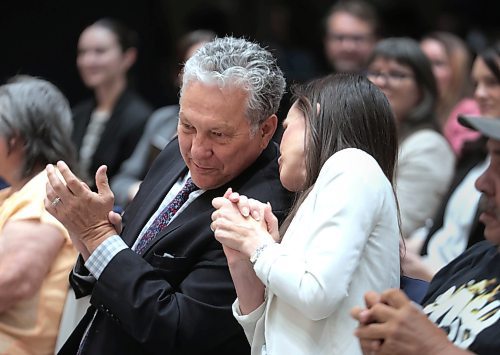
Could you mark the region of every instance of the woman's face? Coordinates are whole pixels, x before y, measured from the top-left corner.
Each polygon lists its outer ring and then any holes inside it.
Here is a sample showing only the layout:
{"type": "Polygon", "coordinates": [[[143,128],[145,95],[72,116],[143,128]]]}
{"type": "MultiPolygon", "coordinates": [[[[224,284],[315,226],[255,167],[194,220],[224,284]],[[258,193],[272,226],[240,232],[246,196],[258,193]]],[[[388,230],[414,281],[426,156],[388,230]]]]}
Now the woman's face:
{"type": "Polygon", "coordinates": [[[93,89],[112,83],[117,79],[125,77],[130,64],[126,54],[122,50],[115,34],[109,30],[103,27],[94,25],[89,27],[82,32],[78,42],[77,65],[79,72],[84,83],[88,87],[93,89]]]}
{"type": "Polygon", "coordinates": [[[287,190],[296,192],[301,190],[304,185],[306,177],[305,158],[305,145],[306,119],[304,114],[297,108],[295,103],[289,110],[287,117],[283,123],[284,130],[280,145],[280,149],[281,155],[279,159],[279,165],[280,179],[282,184],[287,190]]]}
{"type": "Polygon", "coordinates": [[[399,63],[393,59],[379,57],[374,59],[368,68],[367,77],[371,81],[381,89],[386,96],[398,121],[404,121],[406,117],[411,111],[420,101],[420,92],[415,80],[413,71],[409,66],[399,63]]]}
{"type": "Polygon", "coordinates": [[[421,42],[421,49],[426,55],[429,59],[432,65],[432,69],[436,80],[439,92],[441,96],[445,94],[450,88],[451,83],[452,79],[452,71],[450,63],[450,59],[447,54],[445,48],[442,43],[434,39],[426,39],[421,42]]]}
{"type": "MultiPolygon", "coordinates": [[[[496,117],[500,117],[500,83],[488,67],[481,57],[477,57],[473,64],[472,73],[472,77],[475,87],[474,96],[479,106],[480,111],[483,116],[496,117]]],[[[497,63],[500,67],[500,58],[497,58],[497,63]]]]}

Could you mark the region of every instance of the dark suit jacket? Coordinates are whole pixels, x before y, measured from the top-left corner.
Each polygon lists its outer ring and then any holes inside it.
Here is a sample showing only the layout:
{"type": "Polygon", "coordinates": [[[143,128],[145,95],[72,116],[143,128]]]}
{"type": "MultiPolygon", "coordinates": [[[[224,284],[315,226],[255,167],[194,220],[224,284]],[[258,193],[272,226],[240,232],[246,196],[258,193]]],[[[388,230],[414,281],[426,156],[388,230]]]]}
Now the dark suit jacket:
{"type": "MultiPolygon", "coordinates": [[[[141,136],[148,118],[152,112],[152,108],[137,94],[131,90],[126,89],[119,98],[107,123],[94,153],[91,166],[88,175],[93,180],[94,175],[99,166],[104,164],[108,167],[107,172],[109,179],[117,173],[121,163],[131,155],[141,136]]],[[[90,120],[91,114],[96,106],[95,99],[92,98],[77,105],[73,110],[73,117],[74,125],[72,135],[72,139],[79,152],[90,120]]]]}
{"type": "MultiPolygon", "coordinates": [[[[142,256],[129,249],[123,250],[115,256],[95,283],[86,282],[72,274],[70,281],[78,297],[91,293],[91,306],[98,311],[89,332],[83,354],[249,354],[249,346],[242,330],[232,315],[231,306],[236,296],[226,260],[220,244],[216,241],[210,228],[213,197],[222,196],[228,187],[257,199],[271,202],[275,214],[282,220],[290,204],[290,194],[284,190],[280,183],[277,163],[278,149],[276,144],[271,143],[254,164],[231,182],[219,188],[205,192],[176,217],[147,247],[142,256]],[[175,257],[165,257],[163,253],[169,253],[175,257]]],[[[177,138],[159,154],[137,195],[126,210],[123,218],[125,226],[121,236],[129,246],[133,244],[144,225],[159,206],[165,195],[182,174],[186,173],[187,169],[180,155],[177,138]]],[[[75,354],[79,342],[92,316],[92,311],[87,313],[61,350],[59,354],[75,354]]],[[[75,270],[81,275],[85,270],[80,257],[75,270]]]]}

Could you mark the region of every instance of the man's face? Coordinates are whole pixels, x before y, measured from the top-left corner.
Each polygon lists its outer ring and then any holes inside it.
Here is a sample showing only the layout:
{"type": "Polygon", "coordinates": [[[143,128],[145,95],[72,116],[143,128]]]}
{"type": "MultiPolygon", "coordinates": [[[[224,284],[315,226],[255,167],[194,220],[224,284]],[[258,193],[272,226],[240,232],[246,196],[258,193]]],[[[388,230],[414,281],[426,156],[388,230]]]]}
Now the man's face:
{"type": "Polygon", "coordinates": [[[486,239],[497,245],[500,245],[500,141],[490,139],[487,144],[491,159],[489,166],[483,174],[477,179],[475,184],[477,189],[483,193],[481,206],[482,211],[479,217],[480,221],[485,224],[485,230],[484,234],[486,239]]]}
{"type": "Polygon", "coordinates": [[[220,88],[216,85],[209,85],[194,81],[187,84],[180,99],[180,107],[178,131],[180,150],[195,184],[205,190],[214,189],[221,186],[235,178],[254,162],[267,145],[272,137],[276,128],[277,120],[275,115],[270,116],[266,121],[260,124],[253,134],[246,113],[248,94],[243,89],[232,87],[220,88]]]}
{"type": "Polygon", "coordinates": [[[327,29],[324,46],[325,46],[325,54],[327,59],[333,68],[338,72],[359,72],[364,69],[368,59],[373,51],[376,41],[375,35],[373,31],[372,25],[346,12],[336,12],[329,17],[327,23],[327,29]]]}

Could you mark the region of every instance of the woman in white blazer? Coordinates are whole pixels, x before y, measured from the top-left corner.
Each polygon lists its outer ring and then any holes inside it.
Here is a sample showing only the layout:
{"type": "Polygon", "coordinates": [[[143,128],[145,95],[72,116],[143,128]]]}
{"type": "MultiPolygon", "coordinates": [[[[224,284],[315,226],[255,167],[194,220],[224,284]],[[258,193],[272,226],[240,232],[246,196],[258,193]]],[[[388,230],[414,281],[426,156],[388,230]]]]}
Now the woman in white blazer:
{"type": "Polygon", "coordinates": [[[284,122],[284,132],[280,147],[280,180],[287,189],[297,192],[297,199],[280,231],[268,205],[228,191],[224,197],[214,199],[213,229],[216,238],[223,244],[238,297],[233,306],[234,315],[244,329],[254,354],[361,354],[361,349],[353,334],[356,324],[348,314],[352,306],[362,304],[365,291],[399,286],[399,233],[397,204],[392,183],[397,154],[397,139],[394,119],[388,101],[379,89],[364,77],[350,74],[338,74],[318,79],[294,89],[294,102],[284,122]]]}

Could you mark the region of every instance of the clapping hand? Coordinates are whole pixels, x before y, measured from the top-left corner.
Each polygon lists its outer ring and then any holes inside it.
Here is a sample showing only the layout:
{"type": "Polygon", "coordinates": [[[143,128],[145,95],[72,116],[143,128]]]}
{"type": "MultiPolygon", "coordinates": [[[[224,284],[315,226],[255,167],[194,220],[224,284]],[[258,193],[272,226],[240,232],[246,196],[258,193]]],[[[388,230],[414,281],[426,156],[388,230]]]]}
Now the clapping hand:
{"type": "Polygon", "coordinates": [[[61,161],[56,164],[60,175],[52,164],[47,165],[46,170],[48,178],[45,203],[46,209],[65,226],[80,250],[83,244],[90,255],[105,239],[118,232],[108,218],[113,206],[114,196],[110,189],[106,173],[106,166],[101,166],[96,173],[96,184],[98,192],[92,192],[86,184],[76,177],[66,164],[61,161]],[[79,246],[78,241],[82,242],[79,246]]]}

